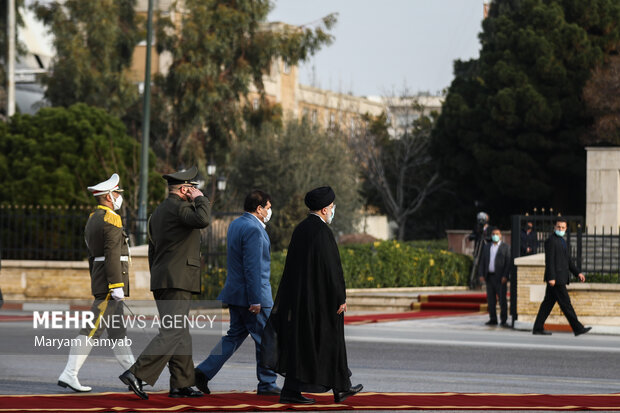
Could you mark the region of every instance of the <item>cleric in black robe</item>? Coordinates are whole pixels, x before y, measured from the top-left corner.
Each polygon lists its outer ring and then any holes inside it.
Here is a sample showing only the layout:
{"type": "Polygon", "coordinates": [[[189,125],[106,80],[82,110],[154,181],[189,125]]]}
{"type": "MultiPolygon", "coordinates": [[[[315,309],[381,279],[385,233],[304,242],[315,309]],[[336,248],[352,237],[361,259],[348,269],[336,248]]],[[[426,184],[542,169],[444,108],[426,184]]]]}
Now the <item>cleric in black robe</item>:
{"type": "Polygon", "coordinates": [[[273,308],[263,335],[262,361],[265,366],[284,376],[285,380],[280,399],[280,403],[314,403],[314,399],[304,397],[301,392],[319,393],[333,390],[335,402],[339,402],[361,390],[363,385],[351,386],[344,336],[344,313],[346,309],[345,283],[337,243],[328,225],[332,222],[335,209],[334,201],[335,195],[331,187],[321,187],[306,193],[305,202],[310,211],[309,216],[294,229],[289,247],[284,270],[273,308]]]}

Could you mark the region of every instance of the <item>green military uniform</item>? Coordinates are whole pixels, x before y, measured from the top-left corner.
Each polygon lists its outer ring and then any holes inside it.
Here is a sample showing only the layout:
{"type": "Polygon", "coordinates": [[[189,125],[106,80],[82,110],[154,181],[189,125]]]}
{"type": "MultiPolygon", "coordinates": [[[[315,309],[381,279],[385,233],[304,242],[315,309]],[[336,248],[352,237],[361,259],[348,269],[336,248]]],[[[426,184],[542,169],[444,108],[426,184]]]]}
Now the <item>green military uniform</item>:
{"type": "MultiPolygon", "coordinates": [[[[91,309],[95,316],[95,320],[99,319],[100,311],[104,311],[103,317],[115,314],[122,316],[123,311],[122,303],[110,299],[108,292],[114,288],[123,287],[125,297],[129,296],[129,249],[126,234],[123,230],[121,216],[108,207],[101,205],[90,215],[85,228],[85,239],[89,252],[89,267],[91,278],[91,290],[95,300],[91,309]]],[[[93,329],[81,329],[80,334],[98,338],[106,328],[100,323],[93,329]]],[[[118,328],[108,330],[109,338],[122,338],[127,334],[123,325],[118,328]]]]}
{"type": "MultiPolygon", "coordinates": [[[[91,310],[94,315],[94,326],[81,329],[78,336],[73,341],[65,368],[58,379],[58,385],[79,392],[88,392],[92,387],[80,385],[77,375],[93,346],[89,342],[89,337],[99,338],[105,329],[111,339],[123,339],[126,334],[126,329],[121,321],[123,316],[123,298],[129,295],[129,280],[128,276],[129,252],[126,235],[123,231],[121,217],[114,211],[120,209],[122,205],[121,190],[118,185],[120,178],[115,172],[108,180],[87,188],[94,196],[99,198],[100,204],[90,216],[85,228],[85,240],[89,253],[89,267],[91,278],[91,292],[95,298],[91,310]]],[[[117,360],[125,370],[135,362],[130,346],[114,346],[112,349],[117,360]]]]}
{"type": "MultiPolygon", "coordinates": [[[[189,312],[191,294],[200,293],[200,229],[208,226],[210,218],[210,202],[205,196],[197,196],[193,202],[189,202],[174,194],[172,194],[156,208],[149,221],[149,263],[151,274],[151,289],[155,298],[161,321],[167,316],[187,316],[189,312]]],[[[188,328],[167,328],[162,324],[159,333],[149,344],[129,371],[137,378],[153,386],[167,363],[170,371],[170,389],[190,387],[195,383],[191,336],[188,328]]],[[[170,185],[183,184],[196,184],[192,180],[196,178],[197,171],[195,167],[187,171],[163,176],[170,185]]]]}

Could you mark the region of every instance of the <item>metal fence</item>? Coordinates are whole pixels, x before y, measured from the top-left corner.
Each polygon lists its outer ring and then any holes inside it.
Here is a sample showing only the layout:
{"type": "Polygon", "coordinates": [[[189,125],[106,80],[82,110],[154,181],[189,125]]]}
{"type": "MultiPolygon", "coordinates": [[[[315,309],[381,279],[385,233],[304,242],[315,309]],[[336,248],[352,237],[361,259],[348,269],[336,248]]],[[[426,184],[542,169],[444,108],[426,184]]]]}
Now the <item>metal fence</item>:
{"type": "MultiPolygon", "coordinates": [[[[0,205],[0,256],[4,259],[35,260],[83,260],[89,255],[84,240],[84,228],[90,214],[93,210],[94,206],[70,206],[0,205]]],[[[225,260],[226,248],[226,236],[229,223],[241,214],[237,212],[213,212],[211,225],[201,231],[201,249],[207,265],[217,265],[225,260]]],[[[123,224],[130,241],[130,246],[135,246],[145,228],[144,221],[131,214],[127,213],[123,217],[123,224]]]]}

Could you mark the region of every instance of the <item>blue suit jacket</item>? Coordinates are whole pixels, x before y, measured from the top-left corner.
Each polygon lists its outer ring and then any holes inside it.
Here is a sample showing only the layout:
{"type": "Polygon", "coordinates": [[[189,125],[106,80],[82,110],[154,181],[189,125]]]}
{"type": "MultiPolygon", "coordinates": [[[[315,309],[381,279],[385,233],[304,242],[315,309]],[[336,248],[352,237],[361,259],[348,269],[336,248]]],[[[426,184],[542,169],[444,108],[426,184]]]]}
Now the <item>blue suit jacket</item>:
{"type": "Polygon", "coordinates": [[[217,298],[227,304],[248,307],[253,304],[259,304],[263,307],[273,307],[273,302],[270,281],[270,241],[267,233],[259,221],[251,214],[247,212],[230,224],[227,236],[227,278],[223,289],[217,298]]]}

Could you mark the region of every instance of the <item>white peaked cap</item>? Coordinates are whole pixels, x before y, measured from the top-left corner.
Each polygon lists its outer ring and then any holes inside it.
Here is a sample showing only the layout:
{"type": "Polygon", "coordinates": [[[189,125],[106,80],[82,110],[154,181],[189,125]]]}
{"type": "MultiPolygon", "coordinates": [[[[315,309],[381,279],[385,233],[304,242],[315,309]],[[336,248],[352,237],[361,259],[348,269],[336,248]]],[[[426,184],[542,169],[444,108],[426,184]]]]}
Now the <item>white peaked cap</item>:
{"type": "Polygon", "coordinates": [[[89,187],[87,189],[94,194],[92,196],[98,196],[106,194],[112,192],[122,192],[118,185],[120,178],[118,174],[114,173],[109,179],[105,181],[89,187]]]}

